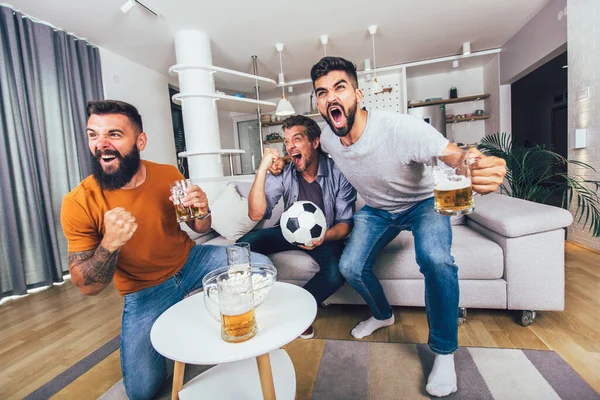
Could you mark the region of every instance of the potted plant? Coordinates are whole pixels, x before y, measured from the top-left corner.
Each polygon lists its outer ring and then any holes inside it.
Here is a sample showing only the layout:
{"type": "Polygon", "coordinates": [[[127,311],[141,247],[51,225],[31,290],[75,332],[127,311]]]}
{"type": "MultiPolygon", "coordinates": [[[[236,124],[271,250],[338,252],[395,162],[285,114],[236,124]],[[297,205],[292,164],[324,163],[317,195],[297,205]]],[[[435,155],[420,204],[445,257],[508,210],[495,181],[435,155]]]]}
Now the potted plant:
{"type": "Polygon", "coordinates": [[[600,187],[600,181],[587,179],[575,173],[568,174],[568,167],[573,167],[585,170],[596,171],[591,165],[575,160],[568,160],[558,154],[538,145],[527,147],[516,144],[509,133],[496,133],[483,137],[477,148],[483,153],[503,158],[506,162],[507,172],[504,183],[500,186],[501,192],[510,196],[541,203],[548,203],[550,199],[558,199],[558,203],[564,208],[570,209],[572,204],[576,204],[574,217],[577,222],[583,221],[583,228],[587,227],[594,237],[600,237],[600,199],[597,192],[600,187]]]}

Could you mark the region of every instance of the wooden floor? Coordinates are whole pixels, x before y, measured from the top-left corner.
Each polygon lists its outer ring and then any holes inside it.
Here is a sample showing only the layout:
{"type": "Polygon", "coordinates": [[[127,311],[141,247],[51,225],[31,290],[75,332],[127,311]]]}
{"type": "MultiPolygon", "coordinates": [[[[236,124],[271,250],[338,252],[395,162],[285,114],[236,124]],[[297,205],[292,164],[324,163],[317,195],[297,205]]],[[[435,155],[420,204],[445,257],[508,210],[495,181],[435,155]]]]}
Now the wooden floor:
{"type": "MultiPolygon", "coordinates": [[[[107,289],[96,297],[85,297],[69,282],[63,285],[3,304],[0,309],[0,399],[20,399],[32,392],[119,334],[121,322],[122,299],[113,288],[107,289]]],[[[468,309],[468,322],[459,328],[459,345],[464,346],[539,349],[550,349],[555,351],[573,367],[596,391],[600,393],[600,296],[600,254],[588,250],[572,244],[566,244],[566,310],[562,312],[540,312],[532,326],[526,328],[518,325],[519,313],[506,311],[468,309]]],[[[60,393],[55,398],[95,399],[121,378],[118,350],[60,393]]],[[[396,323],[392,327],[378,331],[366,340],[409,343],[426,343],[428,330],[424,309],[397,307],[395,311],[396,323]]],[[[332,306],[328,308],[320,308],[315,328],[317,338],[352,339],[349,332],[358,321],[369,316],[367,306],[332,306]]]]}

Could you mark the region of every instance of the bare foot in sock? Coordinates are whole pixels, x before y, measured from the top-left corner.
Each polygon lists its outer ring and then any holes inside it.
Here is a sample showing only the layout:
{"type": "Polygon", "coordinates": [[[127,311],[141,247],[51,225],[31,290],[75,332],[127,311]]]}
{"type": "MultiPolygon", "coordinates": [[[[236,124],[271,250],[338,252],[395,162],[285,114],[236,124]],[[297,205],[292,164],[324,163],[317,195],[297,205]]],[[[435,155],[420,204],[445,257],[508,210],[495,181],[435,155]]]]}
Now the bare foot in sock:
{"type": "Polygon", "coordinates": [[[430,395],[438,397],[446,396],[457,391],[457,381],[454,362],[454,354],[442,355],[436,354],[433,367],[427,381],[426,390],[430,395]]]}
{"type": "Polygon", "coordinates": [[[370,335],[376,330],[380,328],[386,327],[391,325],[395,322],[393,313],[390,318],[383,320],[379,320],[372,317],[367,320],[360,322],[356,327],[352,329],[351,333],[354,338],[360,339],[370,335]]]}

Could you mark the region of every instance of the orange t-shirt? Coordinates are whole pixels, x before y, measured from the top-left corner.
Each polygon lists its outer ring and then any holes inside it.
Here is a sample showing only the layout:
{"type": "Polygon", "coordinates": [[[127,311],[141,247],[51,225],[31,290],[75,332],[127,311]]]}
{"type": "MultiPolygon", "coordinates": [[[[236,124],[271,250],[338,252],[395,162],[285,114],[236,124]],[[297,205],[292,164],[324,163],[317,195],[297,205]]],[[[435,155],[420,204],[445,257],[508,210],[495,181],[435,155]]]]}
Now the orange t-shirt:
{"type": "Polygon", "coordinates": [[[181,230],[176,220],[174,206],[169,199],[170,193],[169,182],[184,178],[175,167],[142,160],[146,168],[146,180],[137,188],[109,191],[100,189],[93,176],[88,176],[73,190],[64,197],[61,212],[61,224],[68,243],[68,252],[80,252],[95,249],[100,243],[105,232],[104,213],[117,207],[122,207],[134,216],[138,227],[130,240],[121,248],[114,277],[115,288],[123,295],[162,283],[171,277],[183,267],[194,244],[187,234],[181,230]]]}

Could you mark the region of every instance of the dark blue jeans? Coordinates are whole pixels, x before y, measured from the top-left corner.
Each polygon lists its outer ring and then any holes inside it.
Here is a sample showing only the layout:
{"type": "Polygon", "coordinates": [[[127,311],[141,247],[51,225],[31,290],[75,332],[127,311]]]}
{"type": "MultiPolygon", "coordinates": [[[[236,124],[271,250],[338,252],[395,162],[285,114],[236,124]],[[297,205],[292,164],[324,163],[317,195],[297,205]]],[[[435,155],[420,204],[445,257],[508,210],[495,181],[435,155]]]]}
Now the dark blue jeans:
{"type": "MultiPolygon", "coordinates": [[[[122,321],[121,344],[121,362],[124,384],[128,398],[132,400],[152,398],[167,378],[166,359],[155,351],[150,341],[150,332],[153,324],[160,315],[170,307],[180,301],[187,295],[202,286],[202,278],[209,272],[217,268],[227,265],[225,247],[206,245],[197,245],[192,248],[185,264],[180,271],[163,283],[124,296],[124,307],[122,321]]],[[[268,258],[260,254],[252,254],[252,261],[272,264],[268,258]]]]}
{"type": "Polygon", "coordinates": [[[451,254],[452,234],[450,218],[435,213],[432,198],[422,201],[404,212],[396,214],[365,206],[354,215],[354,228],[343,252],[340,262],[340,270],[342,274],[367,303],[375,318],[382,320],[392,317],[392,309],[377,278],[373,273],[372,268],[375,260],[380,251],[403,230],[411,230],[414,237],[416,256],[416,260],[425,279],[425,301],[429,330],[429,345],[434,352],[440,354],[451,354],[458,348],[458,306],[459,298],[458,269],[451,254]]]}
{"type": "Polygon", "coordinates": [[[249,232],[238,240],[238,242],[248,242],[252,251],[264,254],[270,254],[290,250],[299,250],[304,251],[312,257],[319,264],[320,270],[303,286],[307,291],[312,294],[318,304],[320,304],[339,289],[344,284],[345,280],[339,270],[339,262],[344,246],[344,241],[326,241],[322,245],[310,250],[305,250],[288,242],[283,236],[280,227],[274,227],[249,232]]]}

